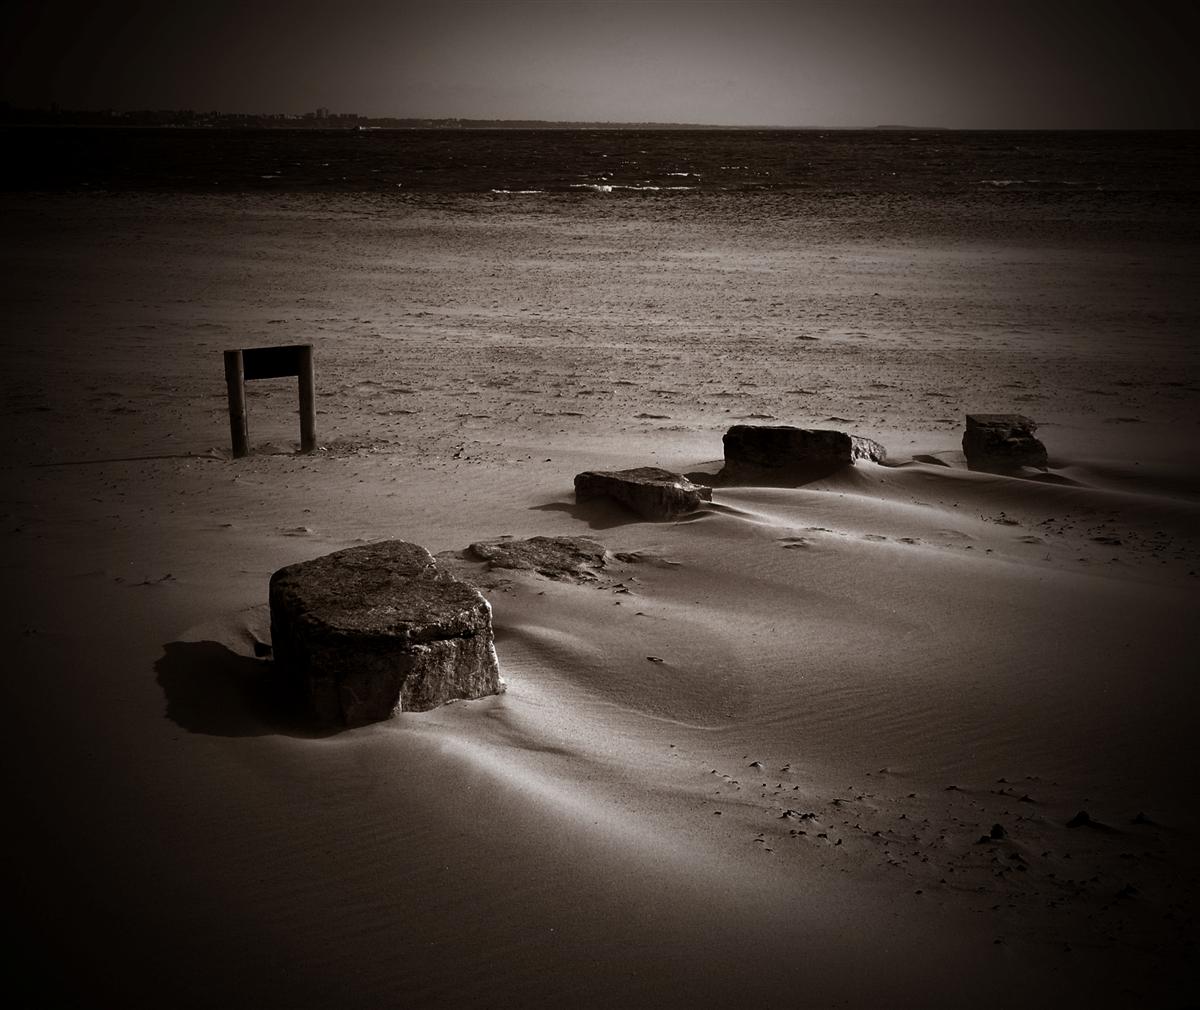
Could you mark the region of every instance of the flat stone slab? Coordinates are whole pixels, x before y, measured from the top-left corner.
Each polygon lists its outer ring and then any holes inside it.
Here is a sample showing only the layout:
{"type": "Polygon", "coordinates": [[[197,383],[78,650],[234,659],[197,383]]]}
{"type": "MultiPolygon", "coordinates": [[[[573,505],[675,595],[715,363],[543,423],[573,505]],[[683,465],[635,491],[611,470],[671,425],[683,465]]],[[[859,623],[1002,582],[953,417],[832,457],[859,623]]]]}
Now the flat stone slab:
{"type": "Polygon", "coordinates": [[[493,642],[490,605],[477,589],[438,569],[432,556],[419,545],[393,540],[343,550],[277,570],[269,583],[274,661],[301,691],[318,725],[333,728],[358,726],[388,718],[399,710],[425,711],[451,701],[495,694],[500,690],[499,670],[493,642]]]}
{"type": "Polygon", "coordinates": [[[838,468],[863,460],[879,462],[886,457],[886,449],[876,441],[835,430],[802,428],[788,425],[734,425],[728,429],[723,438],[725,465],[728,470],[746,469],[793,470],[838,468]]]}
{"type": "Polygon", "coordinates": [[[468,557],[488,562],[488,570],[530,571],[554,580],[579,582],[595,578],[595,571],[604,568],[608,556],[604,545],[588,537],[549,537],[539,536],[522,540],[508,538],[472,543],[464,552],[468,557]]]}
{"type": "Polygon", "coordinates": [[[576,475],[574,481],[576,500],[582,501],[600,497],[609,497],[646,519],[654,521],[667,521],[693,513],[712,498],[711,488],[693,483],[685,477],[667,470],[655,467],[641,467],[616,471],[586,471],[576,475]]]}
{"type": "Polygon", "coordinates": [[[961,445],[969,468],[993,471],[1010,471],[1024,467],[1045,468],[1049,462],[1045,445],[1033,435],[1038,426],[1031,418],[1020,414],[980,414],[966,414],[966,427],[961,445]]]}

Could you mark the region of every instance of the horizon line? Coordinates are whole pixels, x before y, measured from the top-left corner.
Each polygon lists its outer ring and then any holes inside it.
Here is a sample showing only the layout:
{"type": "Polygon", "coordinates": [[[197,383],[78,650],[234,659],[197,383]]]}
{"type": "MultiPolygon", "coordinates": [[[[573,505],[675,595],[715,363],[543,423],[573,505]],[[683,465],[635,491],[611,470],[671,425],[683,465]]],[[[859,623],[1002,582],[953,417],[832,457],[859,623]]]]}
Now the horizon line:
{"type": "MultiPolygon", "coordinates": [[[[759,131],[863,131],[874,130],[947,132],[1197,132],[1198,126],[951,126],[903,123],[877,123],[865,125],[830,124],[728,123],[646,120],[548,119],[544,118],[392,115],[370,115],[353,112],[327,112],[323,117],[315,114],[322,109],[299,112],[262,112],[207,110],[187,108],[104,108],[37,106],[18,106],[0,98],[0,125],[19,125],[12,117],[42,116],[60,118],[73,115],[108,116],[115,119],[155,116],[185,115],[199,119],[257,118],[298,125],[341,121],[339,128],[359,122],[369,125],[375,121],[393,121],[405,123],[469,123],[463,129],[484,129],[518,124],[527,129],[583,128],[759,131]]],[[[183,126],[166,122],[142,125],[183,126]]]]}

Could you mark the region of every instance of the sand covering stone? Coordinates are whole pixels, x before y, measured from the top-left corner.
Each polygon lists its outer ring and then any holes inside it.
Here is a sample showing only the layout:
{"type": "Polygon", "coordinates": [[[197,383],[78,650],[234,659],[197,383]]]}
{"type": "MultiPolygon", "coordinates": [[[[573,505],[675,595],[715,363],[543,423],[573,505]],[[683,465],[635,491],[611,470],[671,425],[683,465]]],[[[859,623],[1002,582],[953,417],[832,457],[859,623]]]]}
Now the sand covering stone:
{"type": "Polygon", "coordinates": [[[508,538],[472,543],[463,554],[467,557],[487,562],[488,570],[530,571],[557,581],[586,581],[595,578],[595,571],[604,567],[608,556],[604,545],[593,539],[585,537],[554,537],[536,536],[528,539],[516,540],[508,538]]]}

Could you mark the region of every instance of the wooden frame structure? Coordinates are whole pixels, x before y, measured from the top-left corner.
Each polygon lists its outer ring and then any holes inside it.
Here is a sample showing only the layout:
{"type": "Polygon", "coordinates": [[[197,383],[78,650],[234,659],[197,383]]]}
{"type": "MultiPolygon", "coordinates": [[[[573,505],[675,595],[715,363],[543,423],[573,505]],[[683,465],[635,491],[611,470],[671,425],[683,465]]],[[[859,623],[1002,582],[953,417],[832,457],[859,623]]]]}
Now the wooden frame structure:
{"type": "Polygon", "coordinates": [[[313,344],[296,344],[291,345],[229,350],[223,351],[233,457],[238,458],[249,454],[245,384],[248,380],[293,376],[298,376],[300,426],[300,447],[302,452],[313,452],[316,447],[315,420],[315,386],[313,362],[313,344]]]}

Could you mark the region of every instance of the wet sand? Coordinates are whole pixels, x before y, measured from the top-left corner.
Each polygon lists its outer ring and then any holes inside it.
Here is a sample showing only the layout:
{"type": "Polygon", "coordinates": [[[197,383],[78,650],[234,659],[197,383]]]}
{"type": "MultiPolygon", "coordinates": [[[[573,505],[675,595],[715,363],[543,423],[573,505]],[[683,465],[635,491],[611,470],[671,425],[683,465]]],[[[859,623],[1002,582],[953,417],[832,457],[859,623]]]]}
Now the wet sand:
{"type": "Polygon", "coordinates": [[[779,202],[484,198],[398,202],[366,197],[35,197],[5,197],[4,558],[9,783],[20,827],[10,836],[28,994],[176,1005],[725,1005],[802,999],[820,1005],[1173,1005],[1195,998],[1195,751],[1197,611],[1200,258],[1189,234],[1112,221],[954,220],[919,206],[782,210],[779,202]],[[488,586],[506,694],[318,738],[280,718],[256,644],[268,642],[267,579],[280,566],[361,542],[398,536],[444,553],[499,535],[591,535],[622,556],[579,582],[460,567],[488,586]],[[572,476],[583,469],[646,465],[715,473],[727,425],[753,421],[839,428],[882,440],[890,458],[799,487],[718,486],[713,508],[684,523],[646,524],[615,508],[573,503],[572,476]],[[319,453],[299,456],[293,381],[249,385],[251,458],[229,460],[221,349],[298,341],[316,344],[319,453]],[[1042,481],[968,472],[958,449],[966,411],[1021,411],[1039,420],[1051,467],[1042,481]]]}

